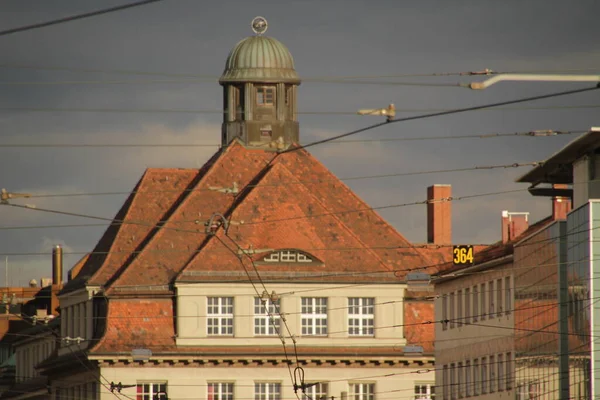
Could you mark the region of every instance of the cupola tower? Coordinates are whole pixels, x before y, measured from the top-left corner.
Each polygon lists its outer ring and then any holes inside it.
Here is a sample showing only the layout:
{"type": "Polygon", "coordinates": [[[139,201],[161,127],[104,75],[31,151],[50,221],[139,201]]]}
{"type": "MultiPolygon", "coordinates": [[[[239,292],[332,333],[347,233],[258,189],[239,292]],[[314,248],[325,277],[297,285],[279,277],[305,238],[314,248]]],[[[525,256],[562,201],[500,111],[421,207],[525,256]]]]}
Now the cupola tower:
{"type": "Polygon", "coordinates": [[[255,34],[240,41],[231,51],[227,59],[225,69],[219,81],[224,90],[224,119],[222,127],[222,145],[226,146],[236,137],[249,147],[266,148],[273,147],[286,148],[292,143],[299,141],[299,125],[297,119],[297,88],[300,83],[300,79],[294,68],[293,58],[288,49],[278,40],[263,35],[267,29],[267,21],[262,17],[256,17],[251,25],[255,34]]]}

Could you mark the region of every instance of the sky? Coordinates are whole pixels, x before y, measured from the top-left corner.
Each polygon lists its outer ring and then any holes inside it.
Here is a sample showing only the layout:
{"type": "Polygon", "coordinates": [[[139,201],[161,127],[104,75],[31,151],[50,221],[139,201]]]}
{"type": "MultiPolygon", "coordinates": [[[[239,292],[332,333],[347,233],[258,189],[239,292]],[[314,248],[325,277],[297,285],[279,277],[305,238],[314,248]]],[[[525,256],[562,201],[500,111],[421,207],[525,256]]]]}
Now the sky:
{"type": "MultiPolygon", "coordinates": [[[[242,38],[253,34],[249,24],[256,15],[264,16],[270,24],[267,33],[289,47],[302,82],[298,94],[301,143],[330,137],[381,121],[381,117],[352,115],[359,109],[384,107],[393,102],[402,117],[443,109],[472,106],[592,86],[588,83],[543,83],[503,82],[480,92],[454,86],[404,85],[400,83],[444,84],[469,83],[482,77],[458,76],[408,76],[484,70],[531,72],[600,74],[600,44],[595,26],[600,4],[595,0],[561,1],[510,1],[287,0],[225,1],[168,0],[109,14],[0,37],[0,188],[37,195],[131,191],[147,167],[199,168],[215,152],[220,141],[222,90],[217,81],[229,52],[242,38]],[[160,147],[72,148],[65,144],[209,144],[204,147],[160,147]],[[313,78],[364,77],[373,84],[318,82],[313,78]],[[53,144],[57,147],[5,147],[9,145],[53,144]]],[[[591,92],[507,107],[392,124],[351,137],[371,142],[332,143],[310,148],[310,152],[341,178],[524,163],[542,160],[575,138],[576,134],[551,137],[510,137],[479,139],[447,139],[382,142],[378,139],[522,132],[545,129],[581,132],[600,125],[600,92],[591,92]]],[[[527,167],[352,180],[345,182],[372,207],[426,200],[426,186],[451,183],[454,197],[518,189],[522,191],[453,202],[453,241],[458,244],[492,243],[500,238],[501,211],[529,212],[532,222],[550,214],[551,200],[529,196],[526,185],[513,182],[527,167]]],[[[9,285],[23,285],[51,274],[51,247],[57,244],[64,245],[66,269],[93,248],[107,226],[100,221],[8,207],[0,207],[0,285],[6,285],[4,270],[7,259],[9,285]],[[90,224],[84,227],[36,228],[36,226],[90,224]]],[[[0,31],[127,3],[123,0],[4,0],[0,5],[0,31]]],[[[110,218],[117,214],[126,194],[23,199],[12,203],[110,218]]],[[[411,241],[426,242],[426,210],[424,205],[383,209],[380,214],[411,241]]]]}

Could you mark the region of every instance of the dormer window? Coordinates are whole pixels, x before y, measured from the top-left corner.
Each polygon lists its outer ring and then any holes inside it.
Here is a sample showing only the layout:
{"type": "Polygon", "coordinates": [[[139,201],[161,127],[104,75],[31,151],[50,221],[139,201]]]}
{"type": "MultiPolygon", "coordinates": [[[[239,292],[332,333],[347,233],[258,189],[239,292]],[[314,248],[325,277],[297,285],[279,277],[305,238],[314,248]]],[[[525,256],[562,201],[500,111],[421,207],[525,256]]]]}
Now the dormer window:
{"type": "Polygon", "coordinates": [[[292,250],[281,250],[275,251],[264,257],[262,261],[266,263],[308,263],[319,262],[316,258],[298,250],[292,250]]]}
{"type": "Polygon", "coordinates": [[[274,98],[275,96],[273,87],[258,87],[256,88],[257,98],[257,105],[267,106],[275,104],[274,103],[274,98]]]}

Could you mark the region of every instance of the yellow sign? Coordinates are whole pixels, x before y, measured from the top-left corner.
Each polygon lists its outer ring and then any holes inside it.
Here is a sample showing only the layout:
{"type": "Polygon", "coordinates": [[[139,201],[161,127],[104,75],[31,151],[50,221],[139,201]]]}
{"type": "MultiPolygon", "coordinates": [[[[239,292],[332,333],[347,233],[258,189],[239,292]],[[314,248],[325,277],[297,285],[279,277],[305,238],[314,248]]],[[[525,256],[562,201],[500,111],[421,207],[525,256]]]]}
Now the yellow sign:
{"type": "Polygon", "coordinates": [[[469,265],[473,264],[474,260],[474,253],[473,246],[469,245],[462,245],[458,246],[453,246],[453,265],[469,265]]]}

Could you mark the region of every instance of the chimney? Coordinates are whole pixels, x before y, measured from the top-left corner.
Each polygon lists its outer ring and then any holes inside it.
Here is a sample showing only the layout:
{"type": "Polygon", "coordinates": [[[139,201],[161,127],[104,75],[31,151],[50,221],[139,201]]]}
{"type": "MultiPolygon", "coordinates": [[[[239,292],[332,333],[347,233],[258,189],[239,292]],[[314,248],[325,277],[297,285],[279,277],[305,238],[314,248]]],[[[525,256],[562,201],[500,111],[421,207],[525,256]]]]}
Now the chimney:
{"type": "Polygon", "coordinates": [[[427,188],[427,237],[428,243],[443,245],[452,244],[452,229],[451,206],[451,201],[445,199],[451,198],[451,185],[436,184],[427,188]]]}
{"type": "Polygon", "coordinates": [[[54,285],[58,285],[62,284],[63,260],[63,256],[62,249],[60,245],[56,245],[53,249],[52,256],[52,269],[53,267],[52,284],[54,285]]]}
{"type": "Polygon", "coordinates": [[[514,212],[502,211],[502,242],[506,243],[514,239],[520,235],[528,229],[529,225],[528,219],[529,213],[527,212],[514,212]]]}
{"type": "MultiPolygon", "coordinates": [[[[563,197],[557,196],[552,198],[552,220],[567,220],[567,214],[571,211],[572,207],[571,199],[568,197],[563,197]]],[[[567,188],[567,185],[563,184],[554,184],[553,187],[555,189],[563,189],[567,188]]]]}

